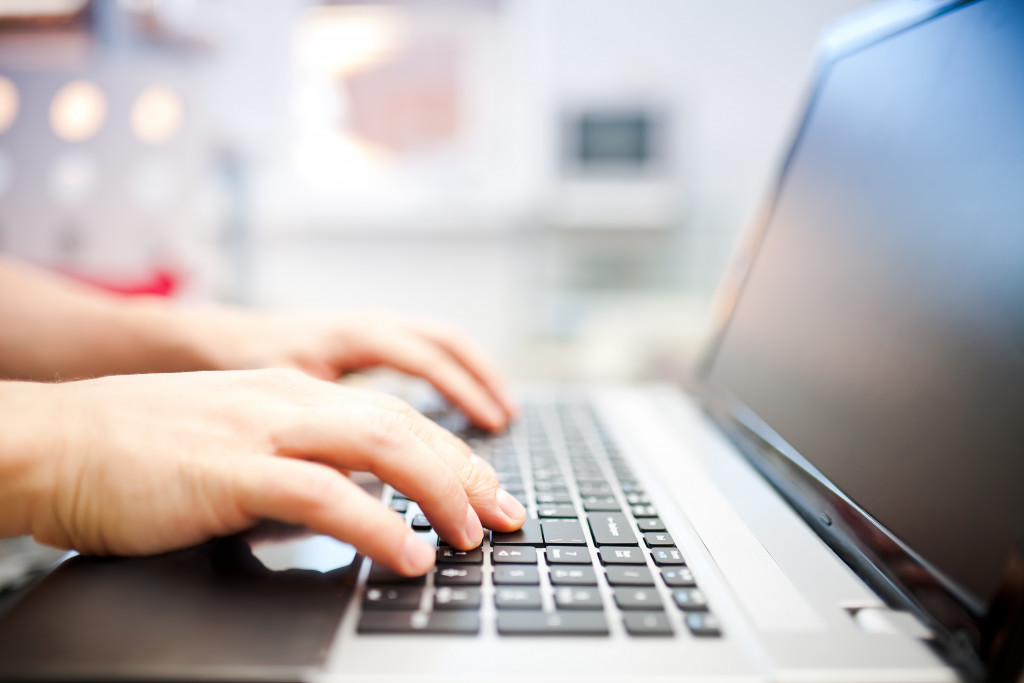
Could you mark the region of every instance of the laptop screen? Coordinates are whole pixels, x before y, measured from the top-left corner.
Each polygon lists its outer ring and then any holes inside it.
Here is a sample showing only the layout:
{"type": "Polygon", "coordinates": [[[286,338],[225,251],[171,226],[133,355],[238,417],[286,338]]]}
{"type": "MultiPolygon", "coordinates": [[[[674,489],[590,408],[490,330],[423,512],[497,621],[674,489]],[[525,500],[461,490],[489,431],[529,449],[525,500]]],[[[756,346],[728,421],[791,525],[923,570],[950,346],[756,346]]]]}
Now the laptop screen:
{"type": "Polygon", "coordinates": [[[983,613],[1000,581],[1008,557],[1024,533],[1024,3],[990,0],[960,7],[835,58],[825,68],[787,166],[745,282],[708,367],[708,377],[783,440],[846,497],[906,545],[976,613],[983,613]]]}

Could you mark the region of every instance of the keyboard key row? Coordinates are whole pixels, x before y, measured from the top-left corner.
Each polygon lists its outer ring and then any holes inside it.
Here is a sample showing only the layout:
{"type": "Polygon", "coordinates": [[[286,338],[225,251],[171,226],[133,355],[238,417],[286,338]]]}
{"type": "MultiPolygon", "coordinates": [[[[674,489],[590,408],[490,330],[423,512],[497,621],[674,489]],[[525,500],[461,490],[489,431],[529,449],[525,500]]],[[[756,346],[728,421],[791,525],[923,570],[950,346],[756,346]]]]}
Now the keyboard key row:
{"type": "MultiPolygon", "coordinates": [[[[381,588],[370,587],[364,596],[363,609],[367,611],[415,611],[419,609],[423,592],[420,587],[400,586],[381,588]]],[[[435,592],[433,602],[434,610],[475,610],[480,607],[481,599],[480,589],[475,587],[459,587],[441,586],[435,592]]],[[[501,586],[496,587],[495,604],[498,609],[541,609],[542,604],[540,589],[533,586],[501,586]]],[[[603,609],[602,601],[598,589],[588,586],[558,587],[554,594],[556,606],[560,609],[603,609]]],[[[657,591],[652,588],[615,588],[612,595],[618,608],[625,611],[642,610],[663,610],[663,605],[657,591]]],[[[678,607],[685,612],[707,614],[707,603],[702,593],[694,588],[673,591],[672,597],[678,607]]],[[[717,629],[717,622],[712,622],[700,617],[693,622],[709,635],[712,628],[717,629]]]]}

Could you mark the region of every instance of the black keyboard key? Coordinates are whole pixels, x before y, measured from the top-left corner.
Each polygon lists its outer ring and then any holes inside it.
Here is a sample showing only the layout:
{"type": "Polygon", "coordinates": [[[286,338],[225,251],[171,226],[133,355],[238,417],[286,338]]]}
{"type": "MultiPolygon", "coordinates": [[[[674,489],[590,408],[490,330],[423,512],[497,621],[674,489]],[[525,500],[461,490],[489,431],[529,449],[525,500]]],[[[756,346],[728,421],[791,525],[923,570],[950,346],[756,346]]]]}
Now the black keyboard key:
{"type": "Polygon", "coordinates": [[[607,623],[602,612],[596,611],[558,611],[553,613],[516,611],[500,611],[497,616],[497,627],[499,634],[506,635],[608,635],[607,623]]]}
{"type": "Polygon", "coordinates": [[[413,530],[418,531],[429,531],[431,528],[431,524],[424,514],[416,514],[411,523],[413,530]]]}
{"type": "Polygon", "coordinates": [[[519,609],[540,610],[542,605],[539,588],[520,586],[498,586],[495,590],[495,606],[499,609],[519,609]]]}
{"type": "Polygon", "coordinates": [[[474,611],[420,612],[389,611],[364,611],[361,615],[357,631],[362,634],[417,633],[474,634],[479,633],[479,614],[474,611]]]}
{"type": "Polygon", "coordinates": [[[612,565],[605,568],[606,577],[610,586],[653,586],[654,582],[649,569],[646,567],[622,565],[612,565]]]}
{"type": "Polygon", "coordinates": [[[545,551],[546,559],[548,564],[592,564],[591,557],[589,550],[585,547],[572,546],[548,546],[545,551]]]}
{"type": "Polygon", "coordinates": [[[422,593],[422,588],[418,586],[406,586],[397,585],[393,586],[372,586],[367,589],[363,599],[363,609],[376,610],[415,610],[419,609],[422,593]]]}
{"type": "Polygon", "coordinates": [[[666,531],[666,528],[660,517],[650,517],[648,518],[641,518],[637,519],[637,526],[641,532],[653,532],[666,531]]]}
{"type": "Polygon", "coordinates": [[[394,499],[389,503],[389,507],[393,510],[399,513],[404,515],[407,511],[409,506],[409,501],[406,499],[394,499]]]}
{"type": "Polygon", "coordinates": [[[587,541],[579,521],[563,519],[546,519],[540,521],[543,538],[546,544],[561,545],[585,545],[587,541]]]}
{"type": "Polygon", "coordinates": [[[576,610],[603,610],[602,600],[598,589],[587,587],[563,586],[556,588],[554,596],[556,607],[561,610],[565,609],[576,610]]]}
{"type": "Polygon", "coordinates": [[[633,491],[625,494],[626,502],[630,505],[646,505],[650,504],[650,499],[644,492],[637,492],[633,491]]]}
{"type": "Polygon", "coordinates": [[[601,562],[606,565],[645,565],[646,562],[643,551],[638,547],[616,546],[602,546],[599,550],[601,562]]]}
{"type": "Polygon", "coordinates": [[[569,518],[576,519],[577,515],[575,507],[570,504],[553,504],[538,506],[538,517],[543,518],[569,518]]]}
{"type": "Polygon", "coordinates": [[[435,610],[475,610],[481,606],[480,588],[468,586],[441,586],[436,590],[433,603],[435,610]]]}
{"type": "Polygon", "coordinates": [[[716,637],[721,635],[721,628],[718,619],[712,614],[708,612],[692,612],[687,614],[684,620],[691,633],[697,636],[710,637],[716,637]]]}
{"type": "Polygon", "coordinates": [[[615,497],[606,495],[600,496],[592,496],[583,497],[583,506],[585,511],[606,511],[617,512],[621,511],[621,506],[615,497]]]}
{"type": "Polygon", "coordinates": [[[653,588],[643,588],[622,587],[614,589],[613,593],[615,602],[620,609],[625,610],[662,610],[663,606],[657,590],[653,588]]]}
{"type": "Polygon", "coordinates": [[[482,572],[480,567],[469,565],[446,565],[437,567],[434,578],[435,584],[439,586],[448,585],[480,585],[482,581],[482,572]]]}
{"type": "Polygon", "coordinates": [[[566,491],[552,492],[538,492],[536,495],[536,501],[538,505],[557,504],[567,504],[573,502],[570,494],[566,491]]]}
{"type": "Polygon", "coordinates": [[[534,490],[538,493],[568,493],[564,480],[560,478],[554,478],[544,481],[536,481],[534,485],[534,490]]]}
{"type": "Polygon", "coordinates": [[[370,570],[367,581],[369,585],[389,585],[393,584],[422,585],[425,583],[425,576],[419,576],[411,577],[403,575],[393,571],[382,565],[373,562],[370,570]]]}
{"type": "Polygon", "coordinates": [[[703,593],[698,588],[683,588],[672,591],[672,597],[676,604],[681,610],[688,611],[703,611],[707,609],[707,602],[703,593]]]}
{"type": "Polygon", "coordinates": [[[696,582],[691,570],[687,567],[666,567],[661,570],[662,577],[666,585],[670,587],[692,587],[696,586],[696,582]]]}
{"type": "Polygon", "coordinates": [[[664,612],[629,612],[624,615],[624,625],[629,634],[635,636],[672,636],[674,632],[664,612]]]}
{"type": "Polygon", "coordinates": [[[611,487],[607,482],[603,481],[599,482],[595,481],[579,480],[578,478],[577,482],[581,496],[608,496],[613,492],[611,487]]]}
{"type": "Polygon", "coordinates": [[[657,517],[658,515],[656,508],[652,505],[632,505],[631,510],[634,517],[638,518],[653,517],[657,517]]]}
{"type": "Polygon", "coordinates": [[[626,517],[623,513],[607,512],[602,513],[596,512],[587,514],[589,526],[595,542],[598,546],[605,545],[628,545],[633,546],[638,545],[636,538],[626,517]]]}
{"type": "Polygon", "coordinates": [[[656,564],[660,566],[673,565],[686,565],[685,561],[682,555],[678,549],[673,547],[666,548],[654,548],[651,552],[653,558],[656,564]]]}
{"type": "Polygon", "coordinates": [[[493,581],[495,585],[539,585],[539,573],[536,566],[522,565],[509,565],[499,565],[494,567],[493,581]]]}
{"type": "Polygon", "coordinates": [[[499,564],[537,564],[537,552],[536,548],[529,546],[492,546],[492,563],[496,565],[499,564]]]}
{"type": "Polygon", "coordinates": [[[538,520],[534,519],[527,519],[518,531],[507,533],[491,531],[491,541],[492,545],[519,545],[540,546],[544,545],[544,540],[540,530],[540,526],[538,520]]]}
{"type": "Polygon", "coordinates": [[[666,532],[649,532],[644,534],[644,541],[647,546],[652,548],[670,546],[675,546],[675,543],[671,535],[666,532]]]}
{"type": "Polygon", "coordinates": [[[550,577],[551,584],[556,586],[567,585],[576,585],[597,586],[596,575],[593,568],[589,566],[562,565],[550,567],[550,577]]]}
{"type": "Polygon", "coordinates": [[[466,551],[453,548],[449,546],[444,546],[437,550],[437,564],[451,563],[472,564],[482,564],[483,560],[483,552],[482,548],[478,548],[466,551]]]}

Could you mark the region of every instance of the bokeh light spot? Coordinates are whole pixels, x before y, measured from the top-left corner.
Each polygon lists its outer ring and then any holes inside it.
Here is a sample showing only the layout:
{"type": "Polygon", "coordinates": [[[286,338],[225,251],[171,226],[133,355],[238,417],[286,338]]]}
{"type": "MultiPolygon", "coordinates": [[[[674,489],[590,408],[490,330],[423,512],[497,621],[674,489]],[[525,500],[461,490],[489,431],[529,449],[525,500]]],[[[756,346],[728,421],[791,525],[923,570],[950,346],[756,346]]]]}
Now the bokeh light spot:
{"type": "Polygon", "coordinates": [[[68,142],[80,142],[88,139],[95,135],[105,122],[107,113],[107,102],[103,91],[96,85],[88,81],[81,80],[71,82],[62,87],[53,98],[50,109],[50,122],[55,135],[68,142]]]}

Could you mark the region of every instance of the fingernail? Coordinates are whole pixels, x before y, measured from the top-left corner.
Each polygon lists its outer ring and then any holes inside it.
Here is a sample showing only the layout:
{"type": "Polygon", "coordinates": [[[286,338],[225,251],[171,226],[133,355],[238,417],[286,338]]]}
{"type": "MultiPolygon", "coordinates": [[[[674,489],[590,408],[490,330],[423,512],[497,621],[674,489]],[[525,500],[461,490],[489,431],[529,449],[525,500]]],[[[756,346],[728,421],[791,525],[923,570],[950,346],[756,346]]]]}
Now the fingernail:
{"type": "Polygon", "coordinates": [[[435,549],[417,537],[413,534],[409,534],[404,545],[404,555],[407,567],[410,573],[417,575],[425,574],[433,565],[435,560],[435,549]]]}
{"type": "Polygon", "coordinates": [[[512,521],[521,521],[525,516],[525,510],[520,502],[505,490],[500,487],[497,492],[497,498],[498,506],[507,517],[512,521]]]}
{"type": "Polygon", "coordinates": [[[482,525],[475,511],[471,505],[467,505],[466,523],[465,527],[468,541],[473,544],[474,548],[482,542],[483,534],[483,530],[482,525]]]}

